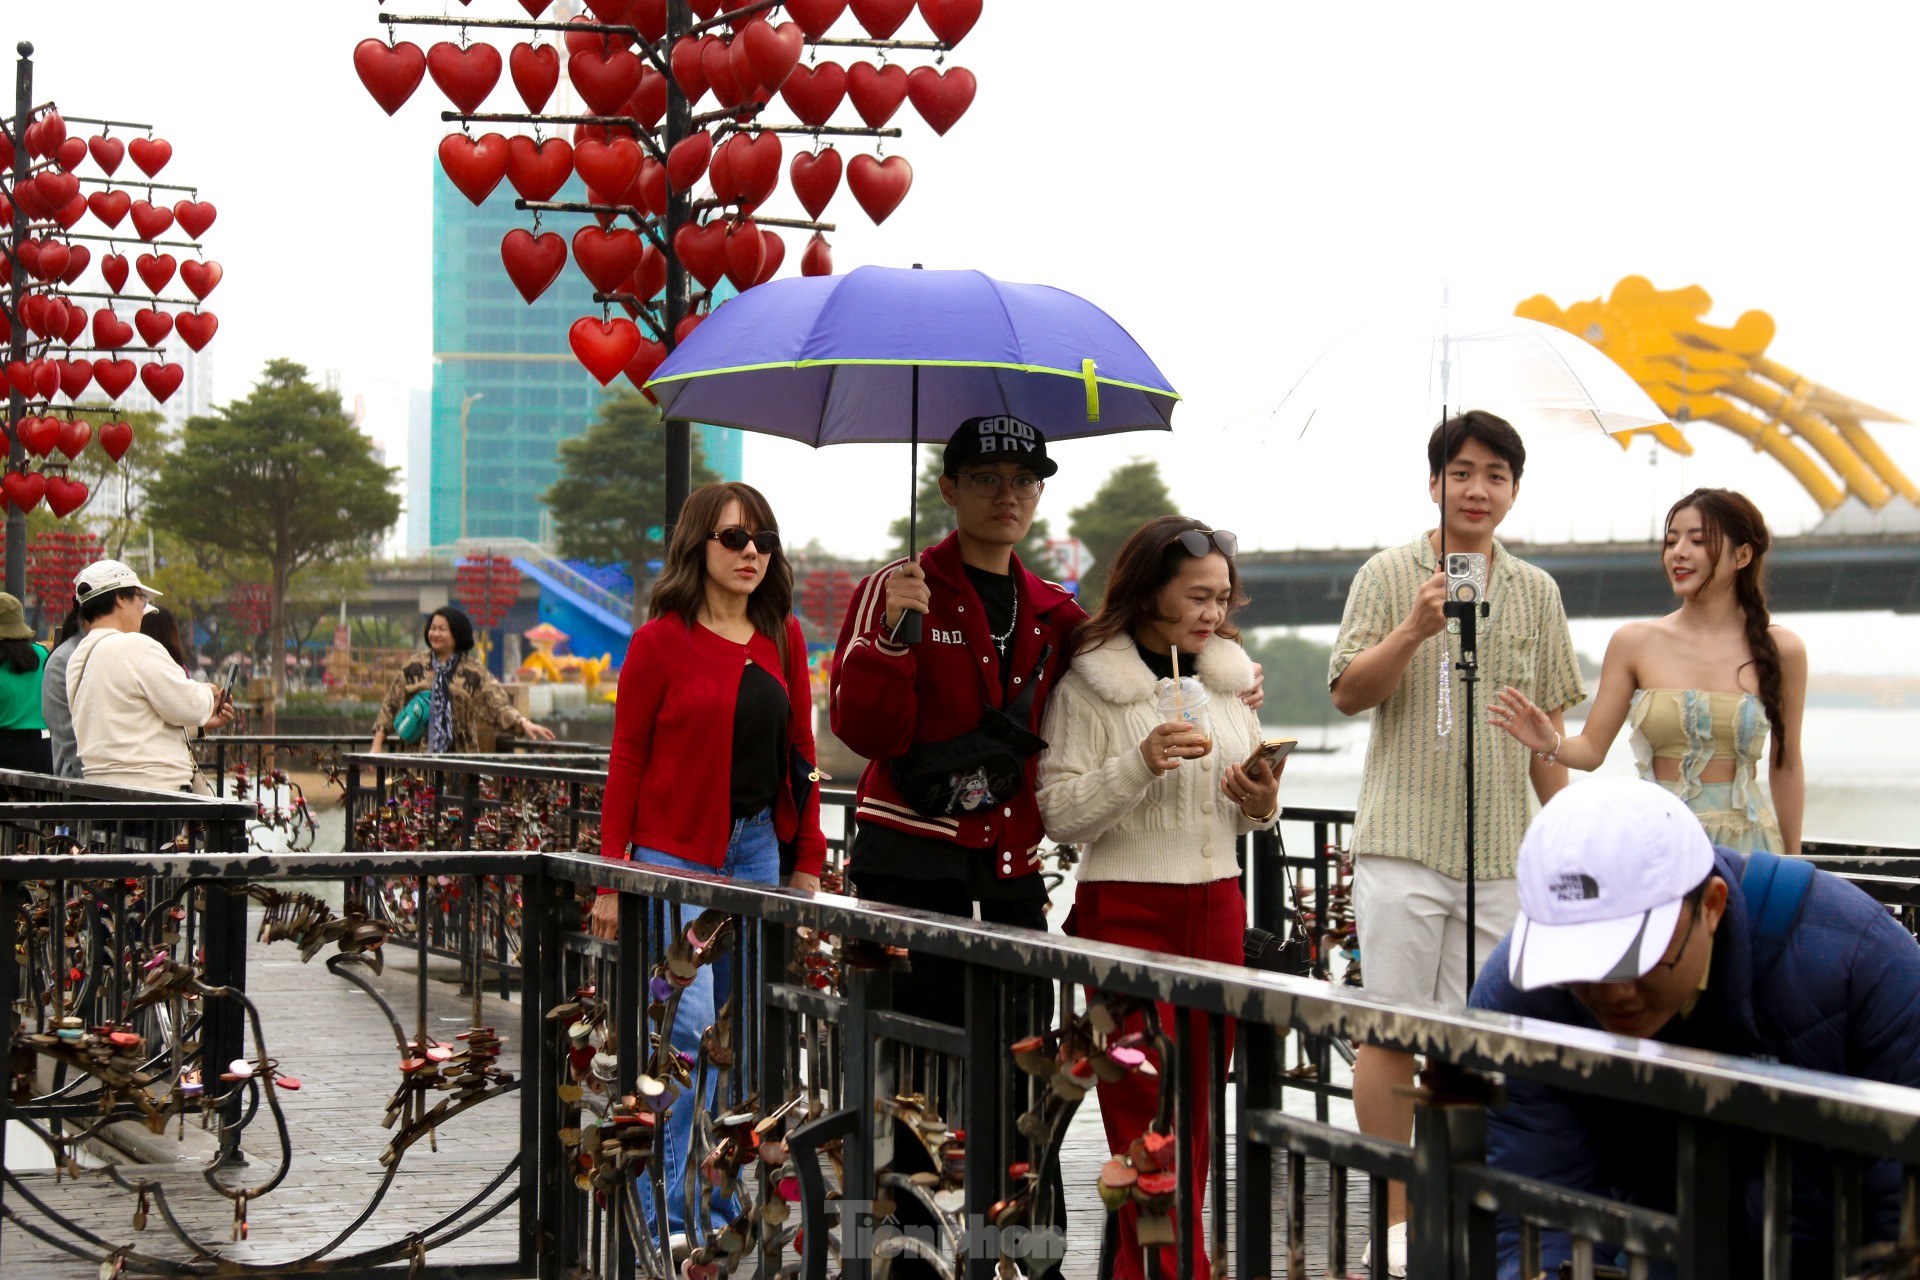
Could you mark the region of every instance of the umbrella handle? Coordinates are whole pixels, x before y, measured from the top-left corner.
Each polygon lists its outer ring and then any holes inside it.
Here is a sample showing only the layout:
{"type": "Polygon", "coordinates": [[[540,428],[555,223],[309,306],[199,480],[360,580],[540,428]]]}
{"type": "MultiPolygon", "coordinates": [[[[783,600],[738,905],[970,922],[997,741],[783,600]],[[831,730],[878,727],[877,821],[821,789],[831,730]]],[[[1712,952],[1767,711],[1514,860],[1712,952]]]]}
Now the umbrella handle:
{"type": "Polygon", "coordinates": [[[921,641],[923,616],[915,610],[909,609],[903,611],[902,615],[892,632],[890,639],[893,644],[904,646],[917,644],[921,641]]]}

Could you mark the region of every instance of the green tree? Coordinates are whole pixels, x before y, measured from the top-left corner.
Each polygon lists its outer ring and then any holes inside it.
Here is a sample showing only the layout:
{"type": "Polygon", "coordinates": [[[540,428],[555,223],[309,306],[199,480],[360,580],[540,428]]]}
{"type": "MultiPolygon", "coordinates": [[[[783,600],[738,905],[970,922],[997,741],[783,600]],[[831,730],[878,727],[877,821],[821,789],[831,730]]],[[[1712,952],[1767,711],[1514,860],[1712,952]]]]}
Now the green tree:
{"type": "Polygon", "coordinates": [[[1327,685],[1327,674],[1332,648],[1288,632],[1256,643],[1243,638],[1249,655],[1263,666],[1265,700],[1259,716],[1263,723],[1297,728],[1328,724],[1334,715],[1327,685]]]}
{"type": "MultiPolygon", "coordinates": [[[[942,497],[939,486],[944,464],[944,445],[922,444],[921,451],[923,457],[914,522],[917,548],[923,549],[943,539],[957,527],[954,513],[942,497]]],[[[1028,570],[1043,577],[1051,576],[1055,570],[1052,556],[1046,546],[1049,526],[1046,520],[1036,518],[1026,537],[1016,548],[1016,554],[1028,570]]],[[[889,533],[895,544],[890,558],[904,557],[908,551],[908,516],[902,515],[890,524],[889,533]]]]}
{"type": "MultiPolygon", "coordinates": [[[[164,457],[149,492],[148,516],[155,528],[208,553],[217,564],[263,563],[269,588],[269,655],[280,655],[286,649],[288,591],[295,574],[325,562],[370,554],[398,518],[401,502],[394,488],[396,472],[377,461],[372,444],[343,411],[338,394],[310,383],[305,367],[287,359],[270,360],[249,396],[216,409],[212,416],[188,419],[178,447],[164,457]]],[[[284,690],[284,663],[270,662],[276,695],[284,690]]]]}
{"type": "MultiPolygon", "coordinates": [[[[648,562],[664,554],[660,513],[664,510],[665,434],[659,406],[637,393],[624,389],[603,401],[597,418],[581,436],[559,443],[560,477],[541,495],[552,514],[559,552],[564,557],[606,565],[623,564],[636,583],[636,610],[646,594],[640,589],[648,562]]],[[[704,464],[698,433],[693,438],[692,485],[697,487],[723,478],[704,464]]]]}
{"type": "Polygon", "coordinates": [[[1136,458],[1113,471],[1087,503],[1070,511],[1069,532],[1084,545],[1093,562],[1083,573],[1078,591],[1081,601],[1089,611],[1098,609],[1109,567],[1128,537],[1146,521],[1175,512],[1172,497],[1159,472],[1158,461],[1136,458]]]}

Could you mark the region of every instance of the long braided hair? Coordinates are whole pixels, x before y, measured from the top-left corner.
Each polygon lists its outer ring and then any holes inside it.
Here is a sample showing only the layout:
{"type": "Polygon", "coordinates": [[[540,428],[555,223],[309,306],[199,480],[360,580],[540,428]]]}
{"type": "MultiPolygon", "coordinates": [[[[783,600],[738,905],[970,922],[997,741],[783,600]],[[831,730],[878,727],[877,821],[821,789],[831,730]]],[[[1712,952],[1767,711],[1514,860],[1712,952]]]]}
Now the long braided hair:
{"type": "Polygon", "coordinates": [[[1744,629],[1759,687],[1759,696],[1772,729],[1772,762],[1778,766],[1784,757],[1785,739],[1781,665],[1777,646],[1770,632],[1771,621],[1763,581],[1764,560],[1771,538],[1760,510],[1748,497],[1725,488],[1698,488],[1673,504],[1667,515],[1667,526],[1680,511],[1691,507],[1699,513],[1711,566],[1700,583],[1702,592],[1712,582],[1723,547],[1728,542],[1751,549],[1749,562],[1737,570],[1733,590],[1744,617],[1744,629]]]}

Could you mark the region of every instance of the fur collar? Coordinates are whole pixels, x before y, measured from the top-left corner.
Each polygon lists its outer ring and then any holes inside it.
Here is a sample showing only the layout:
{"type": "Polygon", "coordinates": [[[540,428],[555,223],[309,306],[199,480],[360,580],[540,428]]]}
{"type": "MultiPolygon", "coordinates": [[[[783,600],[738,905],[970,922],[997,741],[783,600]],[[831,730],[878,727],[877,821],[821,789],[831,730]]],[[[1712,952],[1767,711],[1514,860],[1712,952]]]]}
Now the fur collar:
{"type": "MultiPolygon", "coordinates": [[[[1152,699],[1158,681],[1138,655],[1131,633],[1122,633],[1095,649],[1080,654],[1073,659],[1072,670],[1080,674],[1092,690],[1105,701],[1125,706],[1152,699]]],[[[1238,643],[1217,636],[1210,638],[1192,672],[1211,693],[1235,695],[1254,687],[1252,663],[1238,643]]]]}

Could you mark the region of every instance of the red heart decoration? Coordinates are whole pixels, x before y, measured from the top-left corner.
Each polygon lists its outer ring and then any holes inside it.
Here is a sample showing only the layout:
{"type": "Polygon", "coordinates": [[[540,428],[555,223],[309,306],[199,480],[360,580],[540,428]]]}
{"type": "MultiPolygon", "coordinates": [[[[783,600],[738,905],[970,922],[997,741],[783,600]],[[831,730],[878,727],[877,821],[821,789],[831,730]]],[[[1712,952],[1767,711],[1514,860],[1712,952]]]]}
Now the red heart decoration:
{"type": "Polygon", "coordinates": [[[149,177],[156,177],[169,161],[174,151],[169,141],[156,138],[134,139],[128,145],[128,153],[137,167],[149,177]]]}
{"type": "Polygon", "coordinates": [[[497,133],[488,133],[476,140],[461,132],[444,136],[438,147],[439,160],[450,181],[474,206],[479,206],[507,174],[509,157],[509,140],[497,133]]]}
{"type": "Polygon", "coordinates": [[[45,486],[45,497],[49,508],[56,517],[64,518],[80,508],[87,500],[89,492],[87,485],[82,482],[62,476],[55,476],[47,479],[45,486]]]}
{"type": "Polygon", "coordinates": [[[575,264],[600,293],[614,293],[629,280],[641,260],[641,240],[631,228],[609,231],[595,226],[585,226],[576,231],[572,240],[572,250],[575,264]]]}
{"type": "Polygon", "coordinates": [[[85,140],[78,137],[69,137],[63,141],[54,153],[55,163],[65,170],[70,171],[76,168],[87,157],[87,146],[85,140]]]}
{"type": "Polygon", "coordinates": [[[847,89],[846,70],[837,62],[827,61],[811,67],[797,67],[781,87],[781,96],[788,106],[803,123],[818,127],[826,125],[845,97],[847,89]]]}
{"type": "Polygon", "coordinates": [[[638,351],[641,341],[640,333],[632,321],[622,318],[604,320],[590,316],[577,319],[569,328],[569,343],[576,356],[601,385],[606,385],[619,374],[638,351]]]}
{"type": "Polygon", "coordinates": [[[623,370],[624,374],[635,387],[651,398],[651,393],[646,390],[645,384],[664,361],[667,354],[664,344],[651,340],[642,340],[636,353],[623,370]]]}
{"type": "Polygon", "coordinates": [[[558,51],[554,46],[522,43],[514,47],[509,56],[509,69],[514,84],[529,112],[537,114],[543,110],[558,82],[560,67],[558,51]]]}
{"type": "Polygon", "coordinates": [[[566,242],[558,233],[543,232],[537,239],[528,230],[516,228],[506,233],[501,245],[501,255],[506,272],[526,302],[531,303],[541,295],[559,275],[567,259],[566,242]]]}
{"type": "Polygon", "coordinates": [[[49,282],[63,275],[70,261],[71,253],[67,245],[58,241],[48,241],[42,245],[32,272],[37,278],[49,282]]]}
{"type": "Polygon", "coordinates": [[[96,359],[93,363],[93,375],[96,383],[111,401],[116,399],[126,391],[138,374],[138,367],[133,361],[122,358],[114,359],[96,359]]]}
{"type": "Polygon", "coordinates": [[[109,226],[118,226],[132,204],[132,197],[126,192],[95,192],[86,199],[86,205],[98,219],[109,226]]]}
{"type": "Polygon", "coordinates": [[[626,106],[624,113],[636,119],[643,128],[651,129],[657,126],[667,110],[668,100],[668,78],[649,65],[643,64],[639,84],[626,106]]]}
{"type": "Polygon", "coordinates": [[[58,362],[60,390],[70,400],[77,400],[92,380],[92,365],[89,360],[77,358],[71,358],[58,362]]]}
{"type": "Polygon", "coordinates": [[[939,135],[944,135],[972,104],[978,83],[973,73],[962,67],[951,67],[944,74],[928,66],[920,66],[908,74],[908,96],[916,110],[939,135]]]}
{"type": "Polygon", "coordinates": [[[562,39],[569,54],[590,50],[597,51],[608,48],[630,49],[633,41],[624,35],[612,34],[574,29],[573,24],[592,24],[596,22],[590,15],[582,13],[569,19],[569,26],[562,39]]]}
{"type": "Polygon", "coordinates": [[[722,107],[733,107],[739,105],[746,95],[746,91],[738,82],[733,69],[730,45],[726,40],[718,36],[709,35],[702,37],[701,67],[718,105],[722,107]]]}
{"type": "Polygon", "coordinates": [[[573,152],[571,144],[561,138],[550,138],[537,145],[531,137],[516,135],[508,139],[508,180],[523,199],[536,202],[549,200],[558,192],[572,172],[573,152]]]}
{"type": "Polygon", "coordinates": [[[162,362],[150,363],[140,367],[140,380],[156,401],[163,403],[183,384],[184,370],[181,365],[162,362]]]}
{"type": "Polygon", "coordinates": [[[176,269],[176,261],[172,255],[164,252],[158,254],[142,253],[136,261],[136,271],[151,294],[157,295],[163,292],[174,276],[176,269]]]}
{"type": "Polygon", "coordinates": [[[52,359],[43,358],[33,362],[35,391],[40,399],[50,399],[60,387],[60,369],[59,362],[52,359]]]}
{"type": "Polygon", "coordinates": [[[211,202],[183,200],[173,205],[173,213],[180,227],[190,239],[198,239],[210,228],[217,216],[217,208],[211,202]]]}
{"type": "Polygon", "coordinates": [[[75,283],[85,271],[91,260],[91,251],[84,245],[69,245],[70,257],[67,267],[61,274],[61,280],[68,284],[75,283]]]}
{"type": "Polygon", "coordinates": [[[640,60],[634,52],[625,48],[594,49],[573,53],[568,63],[569,78],[585,103],[594,114],[606,116],[618,114],[637,89],[640,81],[640,60]]]}
{"type": "Polygon", "coordinates": [[[668,267],[665,256],[650,242],[643,242],[641,259],[633,274],[628,286],[634,296],[644,301],[656,298],[665,287],[668,267]]]}
{"type": "Polygon", "coordinates": [[[729,224],[725,239],[726,277],[740,292],[750,288],[758,281],[765,257],[765,245],[759,233],[759,228],[748,218],[729,224]]]}
{"type": "Polygon", "coordinates": [[[101,263],[101,273],[112,292],[118,294],[123,290],[129,275],[129,262],[125,255],[113,253],[104,256],[101,263]]]}
{"type": "Polygon", "coordinates": [[[739,198],[740,193],[733,167],[733,156],[735,144],[739,141],[739,135],[732,135],[716,147],[708,167],[707,177],[716,199],[724,203],[731,203],[739,198]]]}
{"type": "MultiPolygon", "coordinates": [[[[401,42],[390,46],[375,37],[364,38],[354,49],[353,60],[357,75],[379,106],[391,117],[410,97],[426,74],[427,62],[424,53],[412,42],[401,42]]],[[[140,140],[136,140],[130,147],[138,164],[140,140]]]]}
{"type": "Polygon", "coordinates": [[[709,88],[702,65],[703,38],[685,36],[676,41],[670,53],[669,64],[674,78],[690,106],[695,105],[707,92],[709,88]]]}
{"type": "Polygon", "coordinates": [[[41,457],[48,457],[58,442],[60,424],[59,420],[51,417],[30,417],[22,420],[17,430],[17,434],[23,447],[29,452],[41,457]]]}
{"type": "Polygon", "coordinates": [[[39,335],[44,335],[44,314],[46,304],[49,300],[47,296],[36,292],[25,295],[18,305],[18,317],[29,332],[39,335]]]}
{"type": "Polygon", "coordinates": [[[52,157],[67,139],[66,123],[57,110],[49,110],[38,122],[41,133],[39,155],[52,157]]]}
{"type": "Polygon", "coordinates": [[[798,24],[809,40],[817,40],[823,37],[844,12],[847,6],[847,0],[788,0],[785,6],[789,16],[798,24]]]}
{"type": "Polygon", "coordinates": [[[551,0],[519,0],[523,8],[532,19],[538,20],[551,4],[551,0]]]}
{"type": "MultiPolygon", "coordinates": [[[[589,185],[586,189],[586,203],[601,206],[616,206],[622,203],[621,197],[602,192],[589,185]]],[[[619,215],[604,209],[592,215],[596,223],[603,228],[611,227],[619,215]]]]}
{"type": "Polygon", "coordinates": [[[920,0],[919,6],[923,18],[937,39],[950,48],[956,45],[968,34],[980,17],[983,5],[981,0],[920,0]]]}
{"type": "Polygon", "coordinates": [[[427,54],[426,63],[429,74],[447,97],[462,114],[476,113],[500,79],[502,61],[499,51],[491,45],[483,43],[472,44],[464,49],[452,42],[442,41],[433,45],[427,54]]]}
{"type": "Polygon", "coordinates": [[[134,313],[134,324],[146,345],[150,347],[159,347],[174,328],[174,318],[171,314],[151,308],[142,308],[134,313]]]}
{"type": "Polygon", "coordinates": [[[29,275],[37,276],[39,256],[44,243],[36,238],[30,237],[21,241],[15,248],[14,256],[29,275]]]}
{"type": "Polygon", "coordinates": [[[856,19],[875,39],[882,40],[890,38],[912,12],[915,0],[851,0],[851,7],[856,19]]]}
{"type": "Polygon", "coordinates": [[[86,197],[76,193],[69,201],[54,212],[53,218],[64,230],[69,230],[89,211],[86,197]]]}
{"type": "Polygon", "coordinates": [[[61,315],[64,322],[63,340],[65,345],[71,346],[78,341],[87,328],[87,314],[83,306],[76,304],[61,303],[61,315]]]}
{"type": "Polygon", "coordinates": [[[847,179],[849,187],[857,201],[876,225],[882,223],[898,206],[910,190],[913,174],[911,164],[903,157],[896,155],[882,161],[867,153],[855,156],[848,166],[847,179]]]}
{"type": "Polygon", "coordinates": [[[180,265],[180,277],[197,299],[203,300],[216,288],[223,278],[223,268],[218,261],[209,260],[204,262],[188,260],[180,265]]]}
{"type": "Polygon", "coordinates": [[[143,199],[134,201],[130,207],[130,211],[134,229],[139,238],[150,242],[174,226],[175,216],[170,209],[155,206],[143,199]]]}
{"type": "Polygon", "coordinates": [[[93,433],[92,425],[84,420],[68,419],[59,423],[57,438],[57,447],[70,461],[76,459],[92,439],[93,433]]]}
{"type": "Polygon", "coordinates": [[[681,321],[675,326],[675,343],[683,343],[706,318],[706,314],[701,312],[692,312],[683,317],[681,321]]]}
{"type": "Polygon", "coordinates": [[[689,7],[697,18],[703,21],[711,20],[720,12],[726,0],[688,0],[689,7]]]}
{"type": "Polygon", "coordinates": [[[617,138],[609,142],[585,141],[574,148],[573,161],[575,169],[589,186],[600,192],[613,193],[616,200],[621,199],[638,175],[641,153],[638,144],[627,138],[617,138]]]}
{"type": "Polygon", "coordinates": [[[635,0],[586,0],[586,6],[595,16],[598,21],[610,25],[624,24],[628,22],[628,14],[635,0]]]}
{"type": "Polygon", "coordinates": [[[125,346],[134,337],[134,328],[118,318],[111,308],[102,308],[94,313],[92,324],[95,345],[112,350],[125,346]]]}
{"type": "Polygon", "coordinates": [[[643,39],[651,43],[657,43],[665,36],[668,25],[667,0],[633,0],[627,21],[638,29],[643,39]]]}
{"type": "Polygon", "coordinates": [[[779,136],[771,132],[760,132],[752,135],[736,135],[733,139],[733,175],[739,196],[748,209],[764,203],[778,186],[782,148],[779,136]]]}
{"type": "Polygon", "coordinates": [[[842,158],[834,147],[825,147],[815,154],[797,153],[790,166],[790,180],[795,194],[813,219],[820,217],[839,187],[843,170],[842,158]]]}
{"type": "Polygon", "coordinates": [[[74,174],[49,171],[42,171],[33,181],[35,191],[43,206],[50,211],[61,209],[79,194],[79,180],[74,174]]]}
{"type": "Polygon", "coordinates": [[[673,191],[689,192],[706,171],[713,152],[712,135],[703,131],[688,135],[676,144],[669,153],[666,166],[668,179],[673,191]]]}
{"type": "Polygon", "coordinates": [[[673,245],[676,255],[686,269],[704,287],[711,290],[726,273],[726,222],[716,221],[702,225],[693,223],[683,224],[675,234],[673,245]]]}
{"type": "Polygon", "coordinates": [[[5,500],[23,512],[32,510],[46,496],[47,482],[45,475],[35,472],[8,472],[0,480],[0,490],[4,491],[5,500]]]}
{"type": "Polygon", "coordinates": [[[765,91],[763,87],[749,57],[747,45],[741,34],[736,34],[727,41],[729,68],[742,102],[765,91]]]}
{"type": "Polygon", "coordinates": [[[638,202],[640,206],[657,217],[665,217],[668,206],[668,177],[666,167],[649,156],[643,156],[641,170],[633,186],[639,197],[638,202]]]}
{"type": "Polygon", "coordinates": [[[218,328],[218,317],[212,312],[197,311],[180,314],[177,318],[176,327],[183,341],[193,351],[200,351],[210,342],[218,328]]]}
{"type": "Polygon", "coordinates": [[[772,230],[761,228],[760,232],[764,247],[763,254],[763,266],[754,284],[764,283],[775,275],[784,261],[785,247],[783,239],[772,230]]]}
{"type": "Polygon", "coordinates": [[[125,155],[126,147],[121,140],[102,135],[89,138],[87,142],[88,150],[96,164],[103,173],[110,176],[117,170],[125,155]]]}
{"type": "Polygon", "coordinates": [[[6,366],[6,374],[7,382],[24,396],[32,399],[35,394],[34,362],[22,360],[9,360],[6,366]]]}
{"type": "Polygon", "coordinates": [[[99,431],[99,441],[101,449],[115,462],[120,460],[132,443],[133,431],[130,425],[124,422],[115,421],[103,424],[99,431]]]}
{"type": "Polygon", "coordinates": [[[848,73],[847,92],[860,116],[871,128],[882,128],[895,113],[905,98],[908,87],[907,73],[901,66],[890,64],[880,69],[868,63],[856,63],[848,73]]]}
{"type": "MultiPolygon", "coordinates": [[[[42,202],[39,195],[37,178],[28,178],[16,182],[13,191],[13,199],[30,220],[47,216],[50,211],[42,202]]],[[[0,153],[9,150],[0,143],[0,153]]]]}

